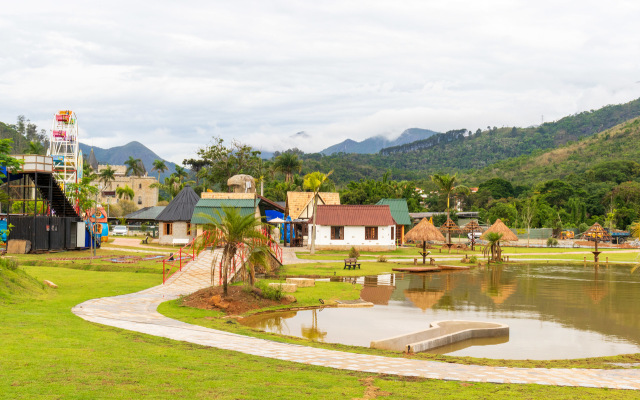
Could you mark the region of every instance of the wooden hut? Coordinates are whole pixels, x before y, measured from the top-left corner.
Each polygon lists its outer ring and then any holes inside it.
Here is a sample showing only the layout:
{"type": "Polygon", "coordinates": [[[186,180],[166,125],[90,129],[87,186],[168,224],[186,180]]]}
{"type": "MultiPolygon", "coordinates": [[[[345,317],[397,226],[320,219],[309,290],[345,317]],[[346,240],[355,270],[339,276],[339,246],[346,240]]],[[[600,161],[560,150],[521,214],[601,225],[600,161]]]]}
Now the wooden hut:
{"type": "Polygon", "coordinates": [[[445,245],[449,250],[452,246],[451,239],[451,235],[453,234],[457,234],[461,233],[461,229],[460,228],[451,218],[447,218],[446,222],[440,227],[440,231],[444,234],[446,234],[447,243],[445,245]]]}
{"type": "Polygon", "coordinates": [[[423,264],[426,264],[426,241],[439,241],[444,242],[445,238],[439,230],[424,217],[421,222],[409,231],[405,236],[406,239],[416,241],[423,241],[423,250],[421,254],[423,257],[423,264]]]}
{"type": "Polygon", "coordinates": [[[476,238],[475,233],[479,233],[482,232],[483,228],[478,224],[476,220],[472,220],[468,223],[462,228],[464,232],[470,233],[471,249],[474,250],[474,247],[476,238]]]}

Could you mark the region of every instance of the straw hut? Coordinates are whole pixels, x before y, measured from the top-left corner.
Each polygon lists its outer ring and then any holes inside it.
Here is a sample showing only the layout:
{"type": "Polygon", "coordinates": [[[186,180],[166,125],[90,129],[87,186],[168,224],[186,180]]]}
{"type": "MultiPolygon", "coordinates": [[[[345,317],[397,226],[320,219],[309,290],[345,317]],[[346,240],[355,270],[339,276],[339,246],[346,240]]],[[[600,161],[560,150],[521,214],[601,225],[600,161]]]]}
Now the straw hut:
{"type": "Polygon", "coordinates": [[[589,228],[584,234],[583,237],[587,238],[595,242],[595,251],[593,251],[594,257],[594,262],[598,264],[599,258],[598,243],[601,241],[607,241],[611,240],[611,235],[597,222],[589,228]]]}
{"type": "Polygon", "coordinates": [[[482,234],[481,239],[486,240],[487,234],[493,232],[498,233],[503,235],[500,241],[518,241],[518,237],[498,218],[493,225],[482,234]]]}
{"type": "Polygon", "coordinates": [[[445,238],[439,230],[424,217],[421,222],[409,231],[404,237],[409,240],[419,241],[423,241],[423,250],[421,254],[423,257],[423,264],[426,264],[426,241],[445,241],[445,238]]]}
{"type": "Polygon", "coordinates": [[[425,311],[430,308],[437,304],[444,294],[444,291],[424,290],[416,290],[408,289],[404,291],[405,297],[411,301],[415,306],[425,311]]]}

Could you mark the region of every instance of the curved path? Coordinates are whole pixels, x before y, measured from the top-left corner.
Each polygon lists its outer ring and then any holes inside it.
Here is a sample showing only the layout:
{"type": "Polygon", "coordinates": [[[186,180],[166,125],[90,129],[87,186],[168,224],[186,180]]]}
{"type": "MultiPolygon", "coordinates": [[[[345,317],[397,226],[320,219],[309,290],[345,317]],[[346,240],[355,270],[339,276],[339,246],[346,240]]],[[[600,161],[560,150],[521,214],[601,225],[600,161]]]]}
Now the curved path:
{"type": "Polygon", "coordinates": [[[237,351],[252,355],[339,369],[439,379],[478,382],[535,384],[590,387],[604,387],[622,389],[640,389],[640,370],[619,369],[615,370],[580,369],[511,368],[467,365],[359,354],[275,342],[192,325],[165,317],[157,312],[157,307],[161,303],[198,290],[210,284],[210,265],[213,253],[204,251],[197,260],[188,264],[181,273],[177,273],[165,284],[135,293],[113,297],[89,300],[73,308],[72,312],[84,319],[93,322],[162,337],[223,349],[237,351]]]}

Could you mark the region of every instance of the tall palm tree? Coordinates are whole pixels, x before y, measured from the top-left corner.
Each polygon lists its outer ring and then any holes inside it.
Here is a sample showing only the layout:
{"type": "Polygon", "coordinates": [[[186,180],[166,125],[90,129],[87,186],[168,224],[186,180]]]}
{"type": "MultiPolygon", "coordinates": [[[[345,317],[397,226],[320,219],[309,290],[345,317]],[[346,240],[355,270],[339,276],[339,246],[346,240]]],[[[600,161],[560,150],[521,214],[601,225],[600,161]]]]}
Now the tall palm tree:
{"type": "MultiPolygon", "coordinates": [[[[447,197],[447,219],[451,218],[450,217],[450,198],[452,194],[463,194],[468,195],[470,191],[468,187],[461,185],[456,186],[457,173],[453,175],[445,174],[435,174],[431,176],[431,180],[437,185],[441,193],[446,193],[447,197]]],[[[450,236],[450,231],[447,234],[447,243],[451,243],[450,236]]]]}
{"type": "Polygon", "coordinates": [[[171,175],[177,177],[178,180],[181,185],[183,181],[183,180],[188,177],[188,173],[185,168],[177,165],[175,167],[175,172],[171,175]]]}
{"type": "Polygon", "coordinates": [[[160,175],[164,172],[168,170],[168,168],[166,165],[165,161],[160,159],[155,159],[152,164],[153,166],[152,171],[157,171],[158,173],[158,182],[160,182],[160,175]]]}
{"type": "Polygon", "coordinates": [[[121,198],[125,197],[125,199],[131,200],[134,198],[135,194],[132,188],[131,188],[127,185],[123,186],[125,187],[120,187],[116,188],[116,193],[118,197],[118,198],[123,199],[121,198]]]}
{"type": "Polygon", "coordinates": [[[315,254],[316,220],[318,198],[318,194],[322,185],[326,182],[328,178],[333,172],[333,170],[326,174],[322,173],[318,171],[310,173],[305,175],[303,184],[304,188],[309,189],[314,192],[313,199],[313,220],[310,251],[311,256],[315,254]]]}
{"type": "Polygon", "coordinates": [[[294,170],[300,172],[302,167],[302,162],[299,158],[298,155],[290,152],[285,152],[277,157],[273,165],[273,170],[281,172],[285,174],[285,182],[291,182],[294,170]]]}
{"type": "MultiPolygon", "coordinates": [[[[241,248],[245,251],[246,258],[251,259],[255,262],[257,257],[254,253],[264,252],[264,246],[261,244],[266,242],[266,238],[258,229],[262,222],[252,214],[242,216],[239,209],[231,207],[222,207],[222,213],[218,212],[216,216],[212,216],[204,213],[197,214],[208,221],[204,226],[206,230],[211,230],[215,231],[219,242],[225,243],[223,250],[222,264],[223,268],[223,290],[225,297],[228,292],[228,280],[229,272],[235,256],[241,248]]],[[[250,283],[253,284],[254,278],[253,267],[253,263],[248,263],[251,278],[250,283]]]]}
{"type": "Polygon", "coordinates": [[[104,183],[105,188],[105,190],[108,185],[115,180],[115,171],[108,163],[107,167],[100,171],[99,175],[99,181],[103,183],[104,183]]]}
{"type": "Polygon", "coordinates": [[[491,254],[491,261],[501,261],[501,252],[500,241],[503,235],[503,234],[495,232],[490,232],[486,234],[485,239],[488,241],[483,250],[483,254],[486,255],[491,254]]]}
{"type": "Polygon", "coordinates": [[[144,172],[144,167],[141,160],[140,159],[136,159],[132,156],[129,156],[128,160],[127,160],[123,163],[127,166],[125,174],[128,176],[132,175],[137,176],[141,176],[144,172]]]}

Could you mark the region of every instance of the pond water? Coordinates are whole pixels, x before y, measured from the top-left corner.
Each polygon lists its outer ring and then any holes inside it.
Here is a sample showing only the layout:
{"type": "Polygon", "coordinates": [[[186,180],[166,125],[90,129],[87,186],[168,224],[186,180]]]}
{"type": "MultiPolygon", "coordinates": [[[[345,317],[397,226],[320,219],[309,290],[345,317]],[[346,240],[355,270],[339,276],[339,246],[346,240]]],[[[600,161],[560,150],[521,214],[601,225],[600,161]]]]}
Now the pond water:
{"type": "Polygon", "coordinates": [[[362,298],[375,304],[372,308],[337,308],[269,313],[245,319],[242,323],[267,331],[325,342],[338,343],[368,347],[371,341],[383,339],[428,328],[432,321],[455,319],[495,322],[507,324],[511,328],[509,337],[492,339],[472,340],[433,350],[436,352],[450,355],[510,359],[564,359],[603,356],[640,352],[640,273],[630,274],[628,267],[592,267],[572,266],[493,266],[466,271],[446,272],[430,274],[392,274],[368,277],[350,278],[363,285],[362,298]]]}

